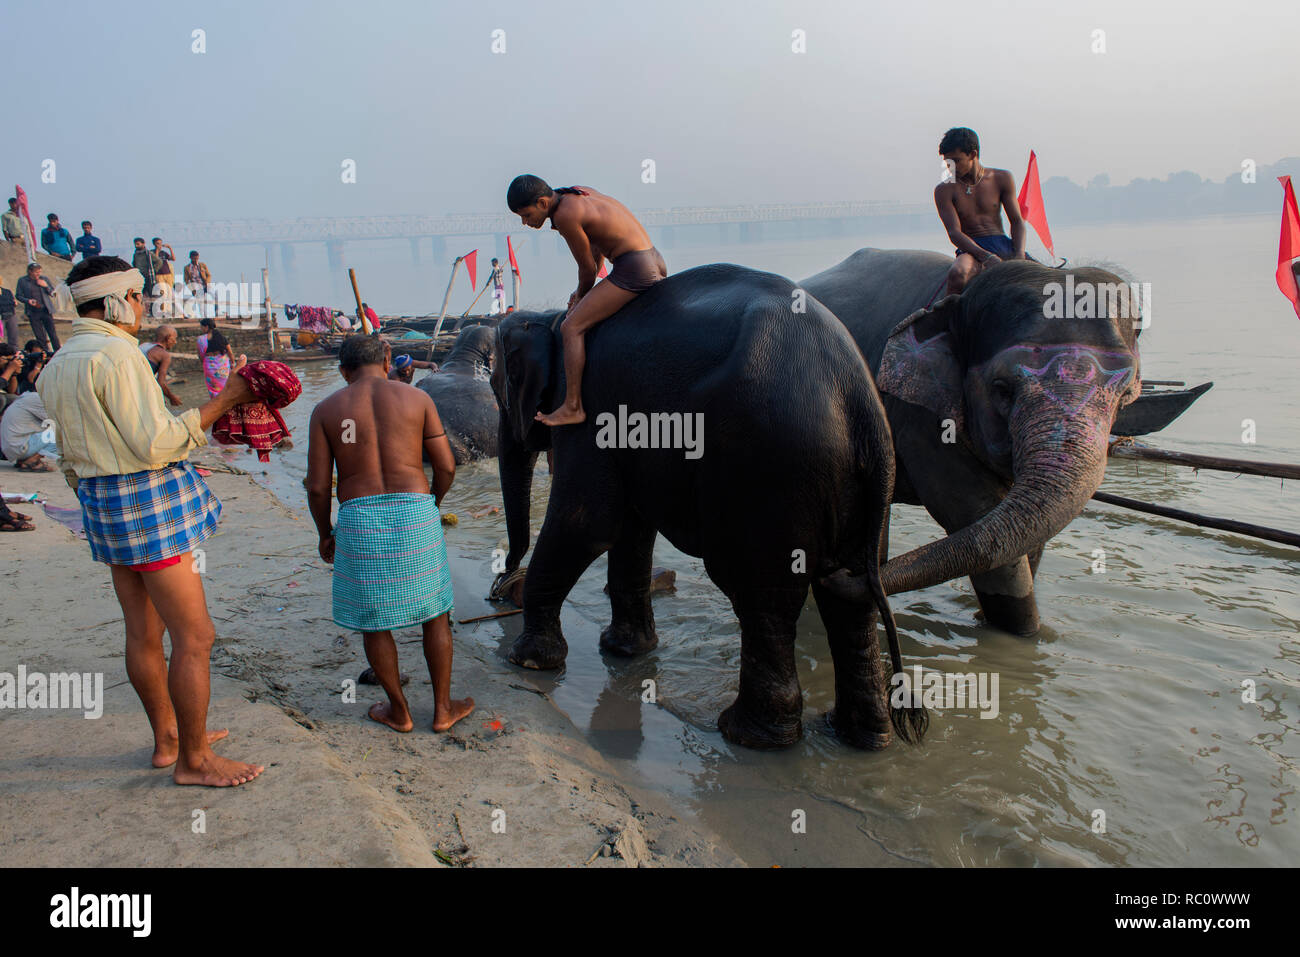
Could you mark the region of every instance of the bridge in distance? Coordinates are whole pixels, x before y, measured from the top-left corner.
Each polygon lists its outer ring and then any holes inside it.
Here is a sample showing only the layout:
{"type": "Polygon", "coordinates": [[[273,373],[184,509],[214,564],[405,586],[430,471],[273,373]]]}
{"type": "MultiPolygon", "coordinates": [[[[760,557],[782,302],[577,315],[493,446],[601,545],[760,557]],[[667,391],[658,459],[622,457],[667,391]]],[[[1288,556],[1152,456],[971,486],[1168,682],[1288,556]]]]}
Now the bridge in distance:
{"type": "MultiPolygon", "coordinates": [[[[407,239],[415,262],[425,242],[435,261],[463,251],[452,240],[494,236],[497,257],[505,256],[507,233],[532,232],[511,213],[475,215],[420,216],[325,217],[284,220],[259,219],[123,223],[102,233],[107,248],[129,249],[133,236],[160,236],[176,247],[198,248],[223,245],[264,245],[269,259],[277,246],[285,268],[293,265],[296,245],[324,244],[332,267],[342,267],[345,243],[407,239]]],[[[669,249],[679,241],[757,242],[764,238],[834,236],[869,226],[903,229],[934,217],[932,206],[883,201],[829,203],[667,208],[635,212],[657,244],[669,249]]]]}

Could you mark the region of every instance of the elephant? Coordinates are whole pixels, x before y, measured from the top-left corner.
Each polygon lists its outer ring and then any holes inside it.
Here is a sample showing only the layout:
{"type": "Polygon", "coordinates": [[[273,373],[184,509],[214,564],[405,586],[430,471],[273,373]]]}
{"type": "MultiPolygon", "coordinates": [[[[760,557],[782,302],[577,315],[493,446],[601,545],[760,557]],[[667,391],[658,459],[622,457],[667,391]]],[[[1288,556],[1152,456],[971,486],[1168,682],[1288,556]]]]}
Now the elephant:
{"type": "Polygon", "coordinates": [[[538,452],[553,449],[554,470],[547,511],[523,588],[523,628],[508,657],[525,668],[554,669],[565,663],[568,647],[560,625],[561,604],[585,569],[606,550],[612,621],[600,634],[600,649],[613,656],[632,656],[651,651],[658,641],[649,594],[653,545],[659,532],[685,554],[702,558],[707,575],[731,601],[741,627],[739,695],[717,721],[727,740],[759,750],[789,746],[802,736],[802,700],[794,652],[796,622],[811,586],[828,635],[835,672],[836,699],[829,724],[842,739],[859,748],[887,747],[894,731],[910,742],[925,732],[925,710],[890,707],[874,622],[877,611],[886,628],[894,674],[902,671],[897,631],[877,575],[882,526],[893,483],[892,445],[883,408],[856,345],[828,309],[814,301],[801,304],[789,279],[723,263],[691,269],[662,280],[588,333],[582,391],[586,422],[551,428],[533,419],[564,394],[559,313],[513,313],[498,325],[493,385],[500,409],[499,468],[510,545],[500,582],[517,569],[529,545],[529,492],[538,452]],[[825,577],[851,567],[865,569],[865,598],[841,599],[822,584],[825,577]],[[792,371],[781,360],[793,348],[813,360],[792,371]]]}
{"type": "MultiPolygon", "coordinates": [[[[897,473],[893,501],[924,506],[948,535],[885,562],[881,580],[890,595],[969,575],[986,623],[1020,635],[1033,636],[1041,627],[1033,584],[1045,544],[1080,513],[1104,478],[1110,428],[1118,410],[1140,395],[1140,370],[1136,302],[1118,294],[1119,276],[1098,267],[1052,268],[1030,261],[1007,261],[980,272],[962,292],[929,304],[942,290],[951,259],[926,251],[861,249],[842,262],[802,282],[799,286],[829,308],[849,330],[877,381],[893,434],[897,473]],[[1083,291],[1091,291],[1098,308],[1084,308],[1083,291]]],[[[861,592],[867,582],[859,575],[840,573],[831,583],[845,595],[861,592]]]]}
{"type": "Polygon", "coordinates": [[[489,458],[497,455],[498,410],[488,376],[492,364],[494,332],[489,326],[475,325],[463,329],[458,335],[450,351],[437,370],[415,384],[433,398],[450,442],[457,466],[481,458],[489,458]]]}

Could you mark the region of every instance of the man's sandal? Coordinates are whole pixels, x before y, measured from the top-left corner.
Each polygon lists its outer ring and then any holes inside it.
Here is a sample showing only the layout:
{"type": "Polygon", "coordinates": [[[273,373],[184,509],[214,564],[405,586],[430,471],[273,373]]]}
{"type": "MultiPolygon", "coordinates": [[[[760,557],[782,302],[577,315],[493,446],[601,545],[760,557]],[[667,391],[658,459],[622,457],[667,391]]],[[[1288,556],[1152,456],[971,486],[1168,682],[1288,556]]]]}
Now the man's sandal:
{"type": "Polygon", "coordinates": [[[47,463],[41,458],[37,456],[36,464],[25,464],[21,461],[15,463],[15,469],[18,471],[31,472],[51,472],[55,469],[47,463]]]}
{"type": "Polygon", "coordinates": [[[35,530],[35,526],[27,515],[5,509],[0,515],[0,532],[18,532],[35,530]]]}

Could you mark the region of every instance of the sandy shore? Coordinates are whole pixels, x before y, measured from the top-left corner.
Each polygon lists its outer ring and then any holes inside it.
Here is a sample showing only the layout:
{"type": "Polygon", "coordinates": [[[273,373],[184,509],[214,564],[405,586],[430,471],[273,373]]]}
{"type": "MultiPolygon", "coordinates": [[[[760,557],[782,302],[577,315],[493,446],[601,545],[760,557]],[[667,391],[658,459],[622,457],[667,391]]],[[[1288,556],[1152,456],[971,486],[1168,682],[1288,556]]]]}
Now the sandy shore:
{"type": "MultiPolygon", "coordinates": [[[[365,711],[383,691],[358,685],[355,703],[343,703],[343,684],[366,668],[361,636],[338,628],[330,617],[330,571],[316,555],[314,528],[246,476],[215,472],[207,480],[225,505],[220,530],[206,544],[204,582],[217,628],[209,725],[232,729],[218,752],[268,766],[261,778],[242,788],[221,791],[175,787],[169,770],[150,769],[151,739],[146,718],[125,676],[121,616],[105,567],[91,561],[87,545],[33,504],[17,506],[36,520],[37,532],[3,535],[6,593],[0,615],[0,672],[103,672],[103,716],[93,720],[71,710],[0,710],[0,857],[13,866],[467,865],[616,866],[731,865],[742,863],[719,839],[654,796],[622,784],[546,695],[498,656],[465,636],[478,625],[457,626],[453,694],[474,696],[478,710],[448,734],[431,733],[432,695],[415,628],[397,635],[417,730],[401,736],[366,720],[365,711]]],[[[30,476],[2,463],[0,489],[41,492],[53,506],[75,507],[75,496],[57,473],[30,476]]],[[[200,466],[221,460],[206,448],[192,458],[200,466]]],[[[456,577],[458,600],[470,605],[467,582],[456,577]]]]}

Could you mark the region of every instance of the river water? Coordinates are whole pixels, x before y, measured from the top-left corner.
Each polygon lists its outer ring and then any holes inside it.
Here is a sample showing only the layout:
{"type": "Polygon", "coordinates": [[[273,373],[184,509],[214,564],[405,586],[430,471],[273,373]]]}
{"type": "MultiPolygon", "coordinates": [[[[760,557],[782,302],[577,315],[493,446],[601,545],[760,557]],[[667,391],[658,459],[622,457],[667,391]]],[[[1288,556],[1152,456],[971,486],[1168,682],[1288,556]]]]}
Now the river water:
{"type": "MultiPolygon", "coordinates": [[[[1300,606],[1296,550],[1093,504],[1048,546],[1037,581],[1043,630],[1031,641],[981,626],[967,580],[893,598],[906,663],[946,672],[987,672],[999,676],[998,714],[985,718],[975,709],[936,712],[925,743],[866,754],[844,746],[825,730],[820,717],[833,704],[833,676],[826,639],[811,596],[800,623],[797,652],[806,708],[804,741],[782,753],[749,752],[724,742],[714,722],[736,693],[740,652],[738,629],[729,605],[703,573],[702,564],[659,540],[655,563],[677,570],[677,591],[654,597],[660,647],[637,661],[603,660],[595,644],[608,616],[603,558],[580,580],[563,612],[570,653],[564,675],[520,671],[520,678],[544,689],[621,777],[662,794],[715,831],[751,864],[1291,866],[1299,859],[1300,606]],[[657,702],[642,701],[644,680],[656,681],[657,702]]],[[[1152,286],[1152,322],[1141,341],[1145,377],[1216,383],[1213,389],[1156,441],[1165,447],[1263,460],[1295,461],[1300,438],[1300,403],[1293,386],[1300,350],[1300,323],[1273,283],[1278,223],[1272,216],[1062,229],[1057,249],[1074,260],[1112,260],[1152,286]]],[[[1104,489],[1122,495],[1293,530],[1300,529],[1300,489],[1271,480],[1117,460],[1109,467],[1104,489]]],[[[494,460],[462,468],[444,506],[462,519],[447,535],[456,575],[458,618],[497,610],[485,602],[492,550],[506,541],[503,514],[473,520],[469,512],[501,502],[494,460]]],[[[723,259],[802,278],[867,245],[948,250],[931,233],[665,249],[671,269],[723,259]]],[[[315,401],[342,384],[333,365],[301,366],[305,396],[286,412],[300,444],[263,467],[237,453],[288,505],[304,510],[306,422],[315,401]]],[[[922,509],[896,506],[891,534],[895,554],[941,534],[922,509]]],[[[458,639],[505,653],[521,625],[518,617],[457,628],[458,639]]],[[[567,289],[573,267],[548,254],[549,287],[567,289]]],[[[549,479],[541,464],[534,490],[534,530],[542,523],[549,479]]]]}

